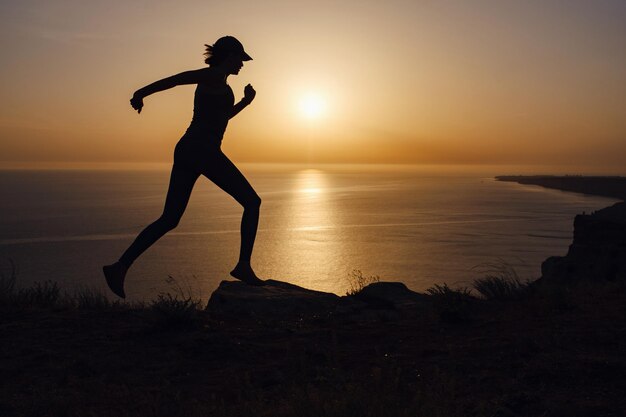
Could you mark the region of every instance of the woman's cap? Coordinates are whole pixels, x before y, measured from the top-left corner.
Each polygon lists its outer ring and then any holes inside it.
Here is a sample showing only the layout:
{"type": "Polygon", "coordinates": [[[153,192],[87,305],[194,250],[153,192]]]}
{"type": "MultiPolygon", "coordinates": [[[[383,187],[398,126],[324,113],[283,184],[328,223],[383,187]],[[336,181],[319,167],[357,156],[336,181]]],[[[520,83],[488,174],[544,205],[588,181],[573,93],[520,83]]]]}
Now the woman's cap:
{"type": "Polygon", "coordinates": [[[248,61],[253,59],[244,51],[244,48],[240,41],[238,41],[235,37],[231,36],[225,36],[220,38],[214,43],[213,48],[213,53],[227,53],[232,52],[240,55],[243,61],[248,61]]]}

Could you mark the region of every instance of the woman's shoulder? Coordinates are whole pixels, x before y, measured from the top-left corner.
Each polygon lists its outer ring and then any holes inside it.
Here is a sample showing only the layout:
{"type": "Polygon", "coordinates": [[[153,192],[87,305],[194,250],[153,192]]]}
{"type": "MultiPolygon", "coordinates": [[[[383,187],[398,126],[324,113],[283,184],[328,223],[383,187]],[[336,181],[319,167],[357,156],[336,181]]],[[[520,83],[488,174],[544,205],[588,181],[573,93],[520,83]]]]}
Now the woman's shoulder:
{"type": "Polygon", "coordinates": [[[205,67],[195,70],[195,71],[203,82],[215,82],[219,81],[219,75],[213,70],[209,67],[205,67]]]}
{"type": "Polygon", "coordinates": [[[208,94],[222,94],[226,92],[231,91],[229,85],[225,84],[223,78],[218,74],[210,70],[210,68],[205,68],[197,71],[201,71],[201,80],[198,84],[197,89],[200,92],[208,94]]]}

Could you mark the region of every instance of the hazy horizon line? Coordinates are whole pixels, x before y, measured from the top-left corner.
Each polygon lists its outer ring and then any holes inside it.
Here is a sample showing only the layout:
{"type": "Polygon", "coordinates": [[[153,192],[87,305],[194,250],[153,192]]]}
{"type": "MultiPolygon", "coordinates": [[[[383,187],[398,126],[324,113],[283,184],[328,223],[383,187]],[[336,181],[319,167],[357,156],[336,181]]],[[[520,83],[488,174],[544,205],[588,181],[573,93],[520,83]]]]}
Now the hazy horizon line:
{"type": "MultiPolygon", "coordinates": [[[[626,176],[626,171],[621,167],[604,167],[570,165],[528,164],[461,163],[378,163],[356,162],[236,162],[243,167],[296,169],[317,168],[365,167],[383,169],[406,169],[420,171],[439,172],[462,171],[475,173],[489,171],[495,175],[514,175],[518,174],[551,175],[597,175],[626,176]]],[[[172,162],[116,162],[34,161],[30,162],[0,161],[0,171],[41,171],[68,170],[93,171],[106,170],[110,171],[163,170],[171,170],[172,162]]]]}

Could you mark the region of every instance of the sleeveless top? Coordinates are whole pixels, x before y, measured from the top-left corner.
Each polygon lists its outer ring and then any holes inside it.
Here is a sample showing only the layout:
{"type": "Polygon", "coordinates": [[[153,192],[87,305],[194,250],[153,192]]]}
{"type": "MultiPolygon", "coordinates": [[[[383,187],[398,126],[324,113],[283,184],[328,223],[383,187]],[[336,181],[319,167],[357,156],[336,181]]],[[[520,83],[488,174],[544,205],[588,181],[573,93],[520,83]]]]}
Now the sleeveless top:
{"type": "Polygon", "coordinates": [[[198,84],[194,96],[194,107],[192,120],[183,138],[206,141],[220,145],[230,117],[234,103],[234,95],[230,86],[226,84],[225,92],[216,94],[207,92],[205,84],[198,84]]]}

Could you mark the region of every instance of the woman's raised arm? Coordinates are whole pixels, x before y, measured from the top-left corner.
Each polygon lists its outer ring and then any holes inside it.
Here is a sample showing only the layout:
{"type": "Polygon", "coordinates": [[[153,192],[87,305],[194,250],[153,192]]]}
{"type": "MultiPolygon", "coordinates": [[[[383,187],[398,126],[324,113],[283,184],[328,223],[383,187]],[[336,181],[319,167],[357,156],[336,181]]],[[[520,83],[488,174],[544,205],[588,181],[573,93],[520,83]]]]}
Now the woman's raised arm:
{"type": "Polygon", "coordinates": [[[143,98],[160,91],[166,90],[174,87],[178,85],[195,84],[208,80],[209,76],[207,72],[208,67],[203,69],[186,71],[157,81],[139,89],[133,95],[130,101],[131,106],[140,113],[143,106],[143,98]]]}

